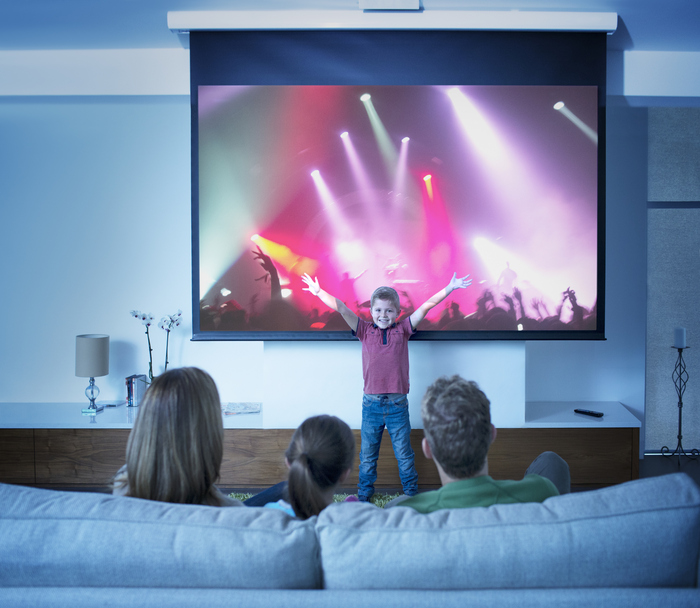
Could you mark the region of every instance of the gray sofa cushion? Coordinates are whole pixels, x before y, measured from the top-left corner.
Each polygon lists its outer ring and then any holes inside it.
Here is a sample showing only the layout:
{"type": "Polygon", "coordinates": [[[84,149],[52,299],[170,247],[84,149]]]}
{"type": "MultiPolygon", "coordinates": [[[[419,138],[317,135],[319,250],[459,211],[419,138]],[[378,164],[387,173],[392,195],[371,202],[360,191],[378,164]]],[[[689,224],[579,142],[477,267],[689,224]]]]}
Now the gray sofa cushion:
{"type": "Polygon", "coordinates": [[[220,508],[170,504],[101,494],[61,492],[0,484],[0,586],[166,587],[235,588],[319,588],[321,579],[318,546],[314,528],[315,518],[301,522],[278,510],[242,507],[220,508]]]}
{"type": "Polygon", "coordinates": [[[326,508],[319,516],[317,522],[325,587],[332,589],[482,589],[596,587],[696,587],[700,546],[700,488],[684,473],[630,482],[609,488],[549,498],[546,502],[439,511],[425,516],[403,506],[382,510],[362,503],[343,503],[326,508]]]}

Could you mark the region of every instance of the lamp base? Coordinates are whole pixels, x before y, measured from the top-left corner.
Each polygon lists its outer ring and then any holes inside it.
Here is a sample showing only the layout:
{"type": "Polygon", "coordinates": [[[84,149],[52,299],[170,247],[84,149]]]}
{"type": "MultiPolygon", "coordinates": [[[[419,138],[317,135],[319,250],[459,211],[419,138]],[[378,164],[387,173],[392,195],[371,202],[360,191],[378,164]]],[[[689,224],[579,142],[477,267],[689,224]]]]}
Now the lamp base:
{"type": "Polygon", "coordinates": [[[90,382],[85,391],[85,394],[89,401],[89,406],[82,409],[82,415],[93,415],[103,411],[104,407],[103,405],[96,405],[96,399],[100,393],[99,388],[95,384],[94,377],[90,377],[90,382]]]}
{"type": "Polygon", "coordinates": [[[104,410],[104,406],[100,405],[96,405],[95,407],[87,407],[82,409],[82,414],[85,415],[96,415],[96,414],[101,412],[104,410]]]}

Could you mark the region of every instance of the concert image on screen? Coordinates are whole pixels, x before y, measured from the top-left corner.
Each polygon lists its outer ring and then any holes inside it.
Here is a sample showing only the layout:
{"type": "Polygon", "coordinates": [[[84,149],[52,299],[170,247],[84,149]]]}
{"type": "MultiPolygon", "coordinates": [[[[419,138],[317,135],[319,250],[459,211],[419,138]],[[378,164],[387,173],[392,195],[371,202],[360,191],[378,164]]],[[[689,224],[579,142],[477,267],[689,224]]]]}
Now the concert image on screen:
{"type": "Polygon", "coordinates": [[[306,272],[360,316],[369,319],[369,299],[375,287],[393,286],[399,294],[404,316],[448,284],[454,273],[471,278],[471,286],[453,292],[429,313],[419,328],[426,339],[525,339],[563,331],[566,335],[596,333],[599,283],[599,92],[596,86],[289,85],[253,86],[214,85],[197,87],[198,194],[195,280],[199,282],[199,332],[231,339],[350,339],[350,333],[343,319],[306,290],[302,277],[306,272]]]}

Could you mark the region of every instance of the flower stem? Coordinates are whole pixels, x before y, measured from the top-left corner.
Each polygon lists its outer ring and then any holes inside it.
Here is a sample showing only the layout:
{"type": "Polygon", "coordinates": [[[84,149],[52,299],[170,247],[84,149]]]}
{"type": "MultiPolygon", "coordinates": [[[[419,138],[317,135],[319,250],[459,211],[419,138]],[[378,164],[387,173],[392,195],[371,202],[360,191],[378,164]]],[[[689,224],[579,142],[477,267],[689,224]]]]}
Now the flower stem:
{"type": "Polygon", "coordinates": [[[153,369],[152,352],[152,348],[150,338],[149,329],[147,325],[145,334],[146,332],[148,342],[149,352],[149,378],[152,383],[153,380],[153,369]]]}
{"type": "Polygon", "coordinates": [[[167,371],[168,363],[168,358],[169,338],[170,330],[166,330],[166,339],[165,360],[165,366],[164,371],[167,371]]]}

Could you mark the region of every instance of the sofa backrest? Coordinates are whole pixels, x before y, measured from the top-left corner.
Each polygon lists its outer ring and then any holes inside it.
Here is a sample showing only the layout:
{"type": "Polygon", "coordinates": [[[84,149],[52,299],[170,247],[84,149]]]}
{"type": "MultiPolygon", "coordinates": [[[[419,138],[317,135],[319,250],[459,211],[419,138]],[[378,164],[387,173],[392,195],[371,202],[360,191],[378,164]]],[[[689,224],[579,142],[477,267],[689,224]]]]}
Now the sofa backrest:
{"type": "Polygon", "coordinates": [[[0,484],[0,586],[160,587],[299,589],[320,588],[321,576],[314,519],[299,521],[279,510],[241,507],[221,508],[172,504],[93,493],[61,492],[0,484]]]}
{"type": "Polygon", "coordinates": [[[534,503],[439,511],[425,516],[403,506],[381,510],[368,505],[353,503],[332,505],[319,514],[317,523],[325,587],[332,589],[440,589],[446,590],[532,588],[603,587],[697,587],[700,542],[700,489],[685,473],[639,480],[608,488],[550,498],[541,504],[534,503]]]}
{"type": "Polygon", "coordinates": [[[363,503],[340,503],[326,508],[319,517],[301,522],[278,510],[246,507],[222,508],[169,504],[100,494],[61,492],[0,484],[0,587],[116,587],[254,589],[441,589],[445,590],[600,587],[697,587],[700,556],[700,488],[683,473],[630,482],[601,490],[571,494],[536,503],[440,511],[426,516],[403,506],[383,510],[363,503]]]}

